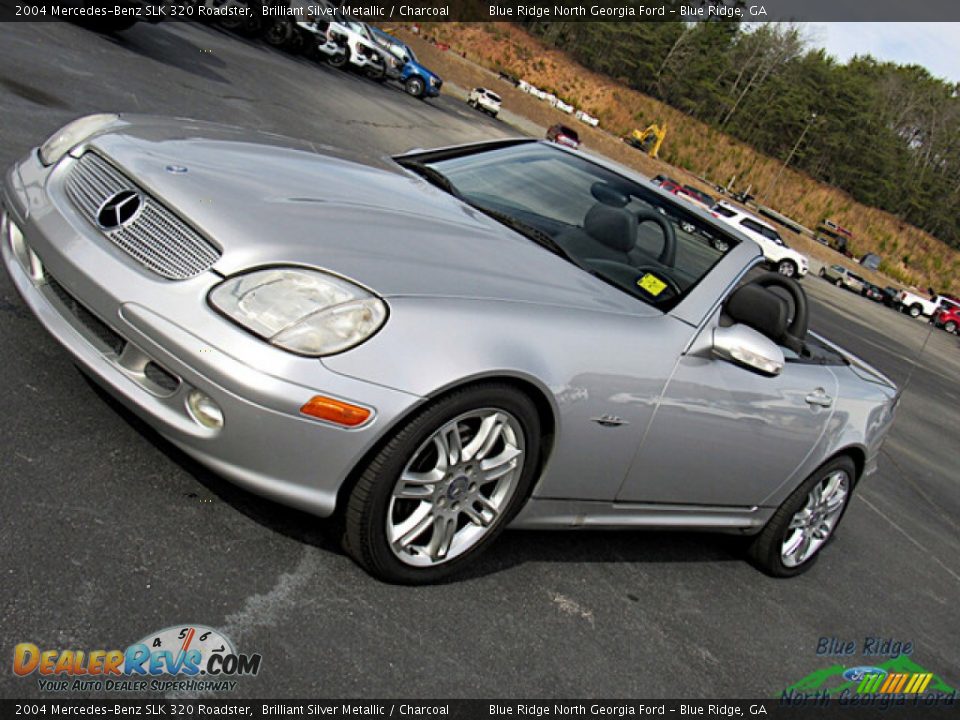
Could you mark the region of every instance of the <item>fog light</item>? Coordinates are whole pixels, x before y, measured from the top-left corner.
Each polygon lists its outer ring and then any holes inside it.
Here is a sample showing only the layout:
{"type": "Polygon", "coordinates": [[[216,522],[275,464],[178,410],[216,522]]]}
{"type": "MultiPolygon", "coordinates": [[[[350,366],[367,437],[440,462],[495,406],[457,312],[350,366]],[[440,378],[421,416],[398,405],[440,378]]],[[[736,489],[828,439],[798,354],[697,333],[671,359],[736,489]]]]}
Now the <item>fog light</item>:
{"type": "Polygon", "coordinates": [[[199,424],[210,429],[218,429],[222,427],[224,423],[223,413],[214,400],[201,391],[194,389],[189,392],[187,396],[187,407],[193,419],[199,424]]]}

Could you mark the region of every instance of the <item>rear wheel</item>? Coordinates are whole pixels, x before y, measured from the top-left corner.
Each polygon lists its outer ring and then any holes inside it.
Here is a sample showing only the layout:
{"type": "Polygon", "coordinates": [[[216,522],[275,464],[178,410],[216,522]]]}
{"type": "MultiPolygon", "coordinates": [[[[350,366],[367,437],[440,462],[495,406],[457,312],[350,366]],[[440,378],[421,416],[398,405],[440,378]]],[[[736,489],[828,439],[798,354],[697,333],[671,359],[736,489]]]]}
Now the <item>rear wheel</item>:
{"type": "Polygon", "coordinates": [[[538,463],[540,426],[538,414],[530,399],[510,386],[497,384],[463,389],[429,407],[404,425],[367,465],[349,497],[344,517],[346,550],[365,570],[386,581],[418,585],[438,581],[475,559],[506,526],[526,496],[538,463]]]}
{"type": "Polygon", "coordinates": [[[786,277],[795,277],[797,274],[797,266],[793,261],[786,259],[779,262],[777,269],[778,273],[786,277]]]}
{"type": "Polygon", "coordinates": [[[345,49],[344,50],[328,57],[328,62],[333,68],[342,69],[347,65],[349,58],[349,50],[345,49]]]}
{"type": "Polygon", "coordinates": [[[950,333],[955,333],[957,330],[957,323],[953,321],[947,321],[944,325],[944,330],[950,333]]]}
{"type": "Polygon", "coordinates": [[[852,492],[856,469],[852,460],[846,456],[841,456],[827,463],[815,472],[787,498],[764,528],[752,541],[748,551],[751,561],[766,573],[776,577],[791,577],[807,571],[813,564],[821,551],[832,537],[844,514],[852,492]]]}
{"type": "Polygon", "coordinates": [[[920,316],[922,312],[922,307],[918,304],[914,304],[909,307],[908,311],[909,317],[916,318],[920,316]]]}

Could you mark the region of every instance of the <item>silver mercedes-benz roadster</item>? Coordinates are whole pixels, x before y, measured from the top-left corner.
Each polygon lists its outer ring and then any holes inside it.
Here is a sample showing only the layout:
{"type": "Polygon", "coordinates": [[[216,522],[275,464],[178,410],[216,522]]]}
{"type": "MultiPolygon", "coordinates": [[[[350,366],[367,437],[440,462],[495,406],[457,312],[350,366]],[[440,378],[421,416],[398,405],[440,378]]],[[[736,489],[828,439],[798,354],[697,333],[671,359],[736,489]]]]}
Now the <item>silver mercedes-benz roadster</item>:
{"type": "Polygon", "coordinates": [[[342,530],[346,549],[369,573],[406,584],[436,581],[470,562],[506,528],[691,528],[742,534],[749,559],[772,576],[791,576],[808,569],[834,532],[858,482],[873,472],[899,396],[891,382],[869,366],[809,332],[806,294],[794,280],[760,270],[764,256],[751,240],[618,165],[543,142],[515,139],[415,152],[368,165],[304,141],[181,119],[97,114],[72,122],[9,170],[3,185],[3,260],[15,285],[38,319],[94,379],[185,452],[246,489],[325,517],[342,530]]]}

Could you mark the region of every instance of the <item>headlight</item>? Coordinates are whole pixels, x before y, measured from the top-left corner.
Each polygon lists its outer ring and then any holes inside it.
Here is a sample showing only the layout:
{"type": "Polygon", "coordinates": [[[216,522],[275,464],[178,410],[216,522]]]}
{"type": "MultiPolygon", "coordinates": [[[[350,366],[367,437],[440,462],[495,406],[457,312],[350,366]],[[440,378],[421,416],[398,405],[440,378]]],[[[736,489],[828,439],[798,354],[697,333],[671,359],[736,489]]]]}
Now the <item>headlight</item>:
{"type": "Polygon", "coordinates": [[[384,302],[364,289],[348,281],[322,272],[292,267],[259,270],[230,278],[214,288],[209,295],[209,302],[233,321],[276,346],[295,353],[312,356],[330,355],[349,349],[366,340],[381,327],[387,316],[387,309],[384,302]]]}
{"type": "Polygon", "coordinates": [[[118,120],[119,116],[115,114],[96,114],[79,118],[69,123],[60,129],[44,142],[40,149],[40,158],[44,165],[51,165],[59,160],[73,147],[108,125],[118,120]]]}

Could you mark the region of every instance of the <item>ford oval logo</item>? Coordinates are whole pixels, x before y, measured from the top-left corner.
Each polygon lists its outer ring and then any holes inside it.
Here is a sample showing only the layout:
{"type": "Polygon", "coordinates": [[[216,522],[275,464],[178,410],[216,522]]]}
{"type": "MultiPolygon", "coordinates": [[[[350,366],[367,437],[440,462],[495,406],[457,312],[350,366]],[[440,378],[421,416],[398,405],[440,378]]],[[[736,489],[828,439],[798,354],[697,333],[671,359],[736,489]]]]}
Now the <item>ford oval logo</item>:
{"type": "Polygon", "coordinates": [[[141,194],[135,190],[127,189],[118,192],[110,196],[100,207],[97,212],[96,219],[100,228],[107,231],[119,229],[133,222],[139,214],[143,206],[143,199],[141,194]]]}
{"type": "Polygon", "coordinates": [[[859,682],[865,675],[874,674],[879,674],[886,675],[887,671],[881,668],[870,666],[858,666],[856,667],[849,668],[843,672],[843,678],[848,681],[859,682]]]}

